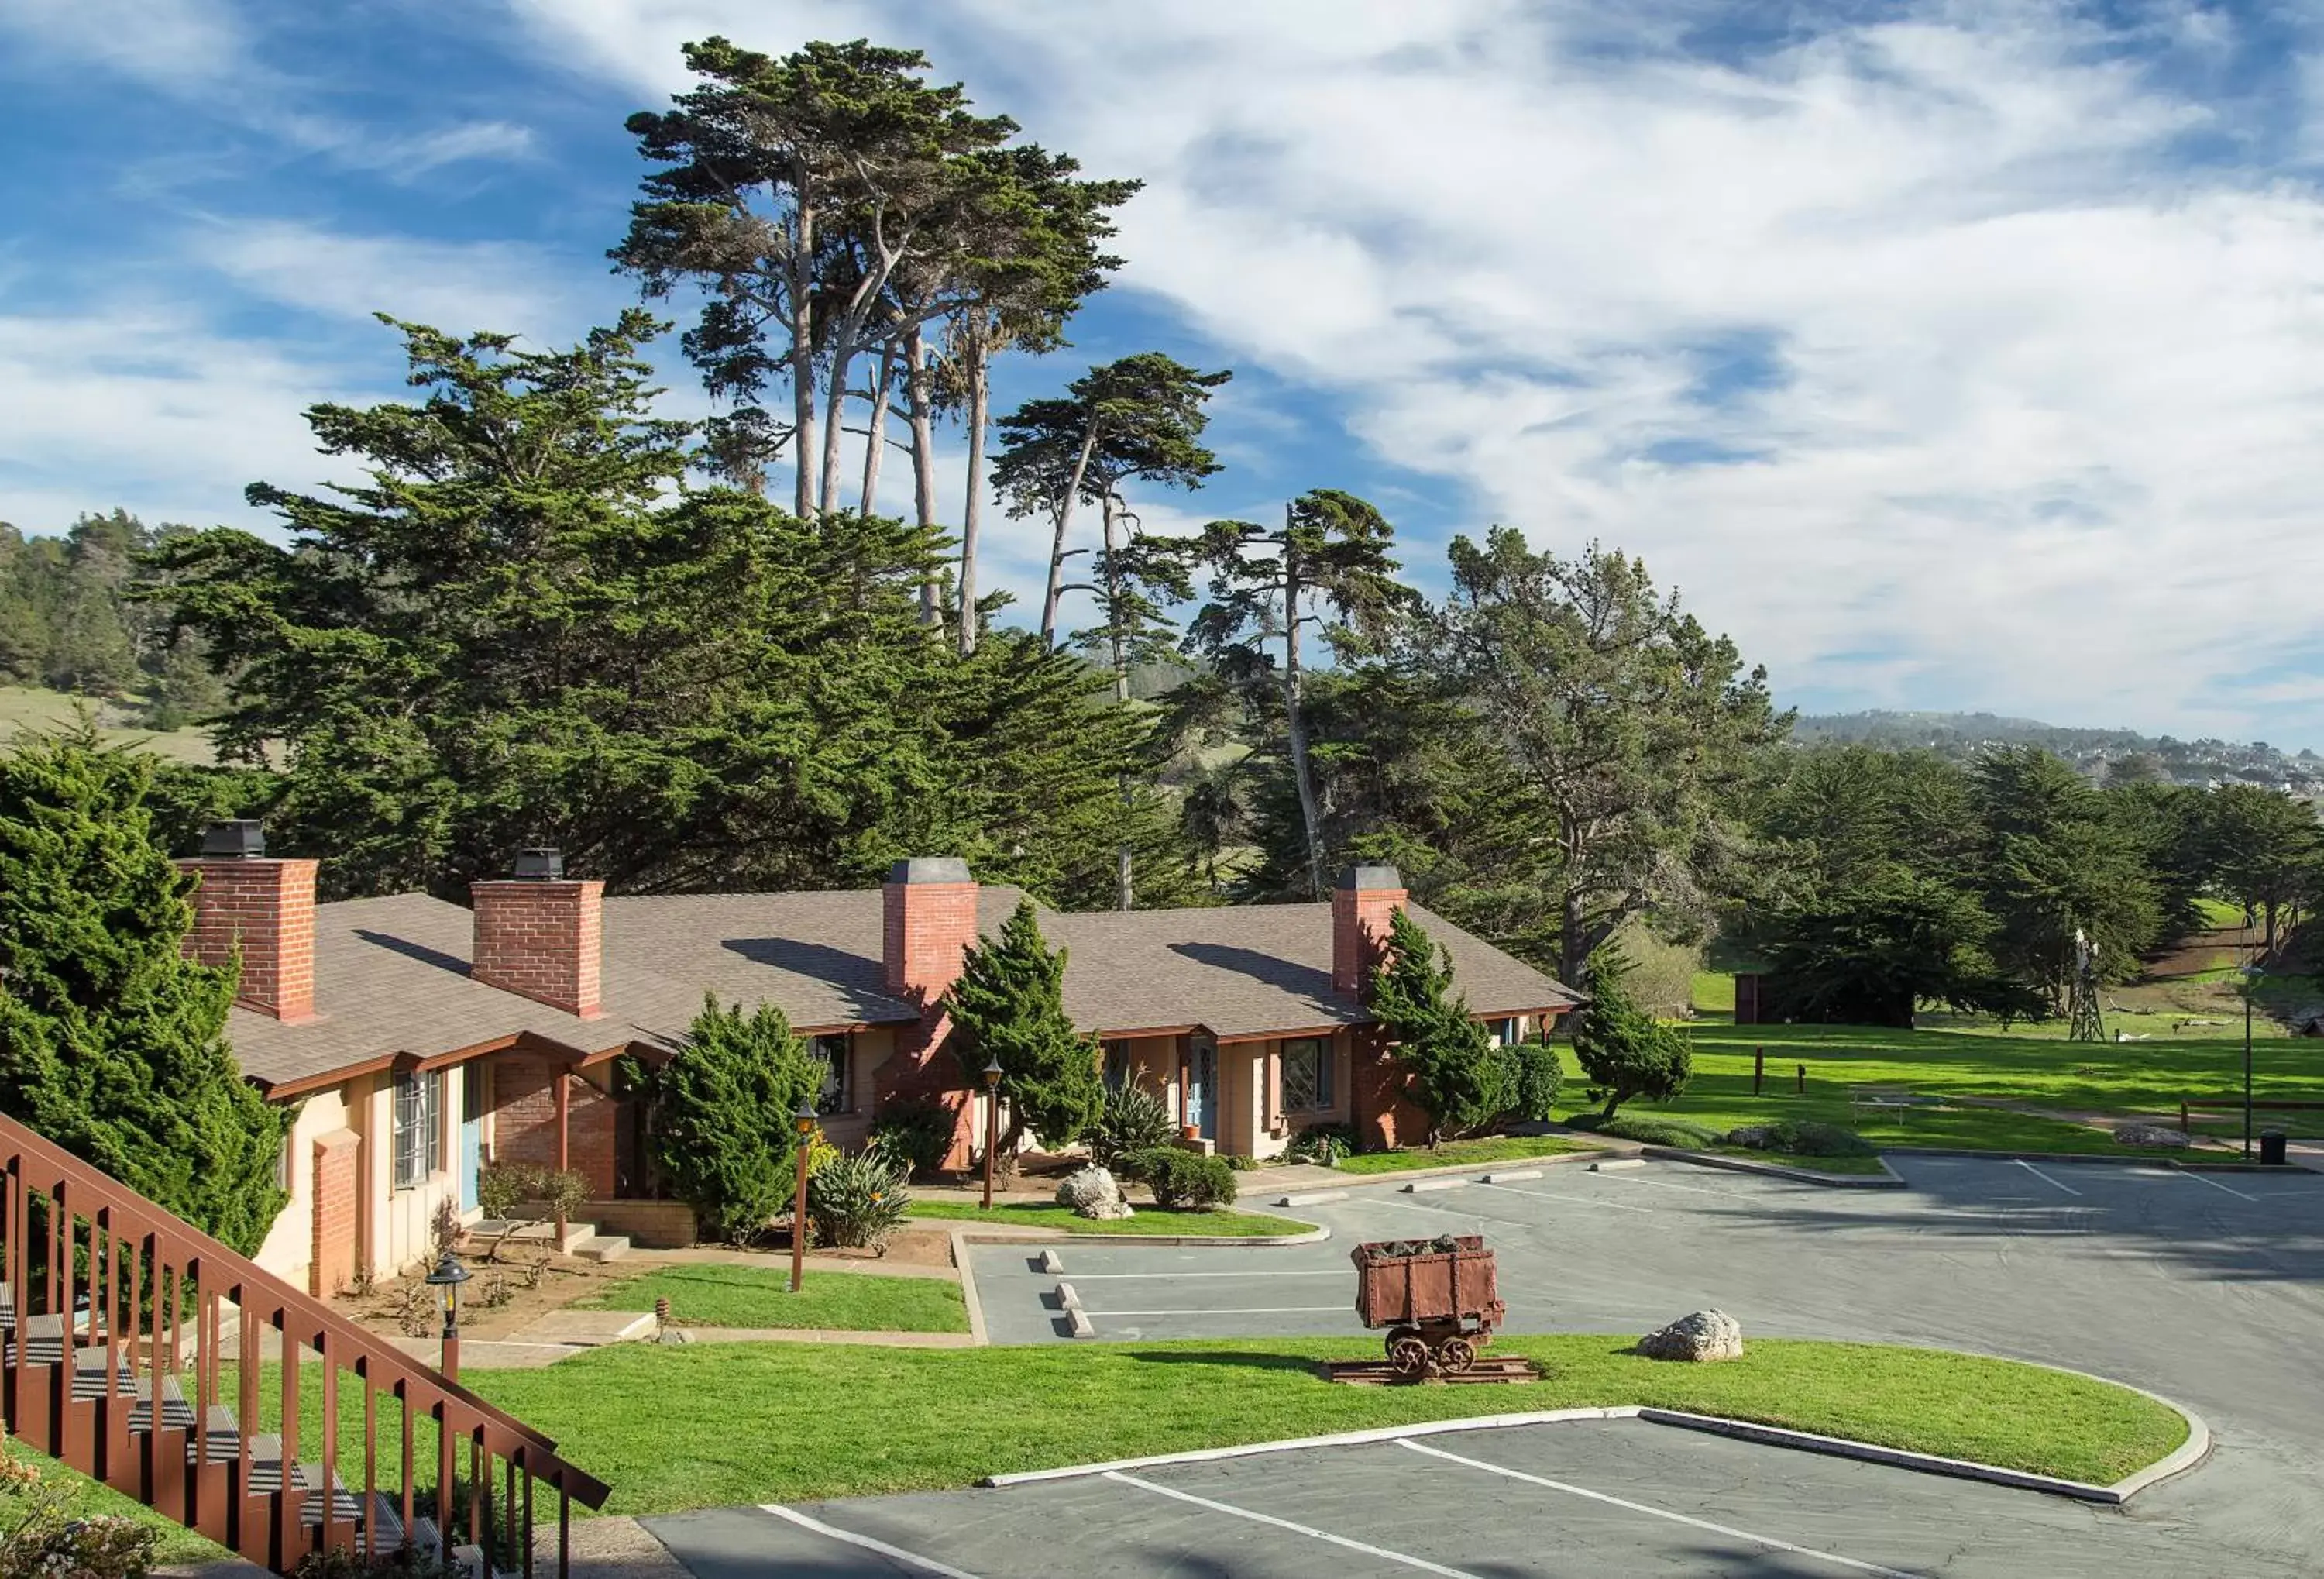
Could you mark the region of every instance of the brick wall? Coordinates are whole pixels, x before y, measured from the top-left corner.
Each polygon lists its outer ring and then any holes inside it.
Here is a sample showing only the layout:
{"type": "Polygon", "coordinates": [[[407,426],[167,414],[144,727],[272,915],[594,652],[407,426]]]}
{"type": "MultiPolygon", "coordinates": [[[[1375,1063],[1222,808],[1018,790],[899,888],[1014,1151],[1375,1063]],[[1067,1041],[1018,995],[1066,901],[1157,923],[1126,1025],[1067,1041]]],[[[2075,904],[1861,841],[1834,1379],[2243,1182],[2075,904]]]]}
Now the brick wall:
{"type": "Polygon", "coordinates": [[[1335,889],[1333,897],[1333,974],[1334,990],[1346,996],[1361,997],[1365,992],[1371,968],[1385,953],[1392,916],[1407,900],[1405,889],[1335,889]]]}
{"type": "MultiPolygon", "coordinates": [[[[557,1164],[558,1131],[555,1083],[564,1067],[540,1058],[503,1056],[493,1065],[493,1161],[554,1168],[557,1164]]],[[[614,1099],[583,1077],[572,1076],[568,1091],[567,1168],[586,1177],[595,1194],[612,1197],[616,1188],[617,1104],[614,1099]]]]}
{"type": "Polygon", "coordinates": [[[1383,1150],[1425,1142],[1427,1131],[1427,1116],[1405,1094],[1410,1074],[1396,1056],[1384,1030],[1377,1026],[1360,1026],[1351,1030],[1352,1088],[1350,1097],[1353,1122],[1366,1149],[1383,1150]]]}
{"type": "Polygon", "coordinates": [[[475,936],[471,975],[475,979],[585,1018],[601,1013],[602,934],[602,882],[592,881],[509,881],[479,882],[472,885],[475,936]]]}
{"type": "Polygon", "coordinates": [[[314,1019],[315,891],[318,863],[313,860],[241,859],[196,859],[177,863],[199,879],[194,895],[195,922],[183,946],[185,954],[209,965],[225,966],[240,948],[242,967],[236,1002],[251,1010],[292,1023],[314,1019]]]}
{"type": "Polygon", "coordinates": [[[318,1297],[336,1295],[355,1281],[359,1250],[360,1136],[342,1129],[316,1138],[312,1150],[312,1239],[308,1292],[318,1297]]]}
{"type": "Polygon", "coordinates": [[[883,887],[883,966],[888,992],[921,1005],[924,1016],[916,1025],[897,1027],[893,1052],[879,1068],[872,1114],[890,1103],[929,1100],[952,1104],[956,1115],[954,1140],[945,1167],[965,1167],[973,1143],[971,1105],[963,1097],[964,1082],[956,1057],[945,1045],[951,1025],[937,1005],[961,972],[964,952],[978,940],[977,883],[890,882],[883,887]]]}

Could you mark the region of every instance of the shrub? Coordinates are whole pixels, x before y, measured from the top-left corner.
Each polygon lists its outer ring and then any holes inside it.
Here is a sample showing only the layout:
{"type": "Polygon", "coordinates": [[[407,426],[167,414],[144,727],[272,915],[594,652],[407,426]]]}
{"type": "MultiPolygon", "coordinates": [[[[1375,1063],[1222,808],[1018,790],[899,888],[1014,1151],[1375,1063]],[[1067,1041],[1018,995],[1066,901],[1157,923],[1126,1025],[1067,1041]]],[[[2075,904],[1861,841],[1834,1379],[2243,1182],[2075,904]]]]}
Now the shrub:
{"type": "Polygon", "coordinates": [[[15,1458],[0,1437],[0,1579],[143,1579],[152,1567],[160,1531],[126,1518],[113,1516],[73,1517],[74,1491],[61,1480],[45,1479],[38,1467],[15,1458]]]}
{"type": "Polygon", "coordinates": [[[1720,1142],[1720,1133],[1710,1127],[1678,1119],[1632,1114],[1613,1116],[1577,1117],[1574,1123],[1593,1132],[1647,1144],[1685,1148],[1699,1148],[1720,1142]]]}
{"type": "Polygon", "coordinates": [[[1821,1122],[1784,1120],[1770,1123],[1741,1127],[1726,1136],[1728,1142],[1750,1148],[1800,1155],[1829,1157],[1877,1155],[1877,1148],[1855,1131],[1841,1126],[1821,1122]]]}
{"type": "Polygon", "coordinates": [[[891,1159],[903,1164],[910,1175],[929,1176],[938,1172],[952,1147],[957,1131],[957,1114],[943,1103],[925,1100],[882,1110],[870,1127],[870,1142],[891,1159]]]}
{"type": "Polygon", "coordinates": [[[763,1232],[791,1196],[795,1145],[792,1114],[818,1094],[825,1073],[822,1059],[812,1057],[779,1008],[766,1003],[749,1015],[709,998],[674,1054],[657,1068],[633,1057],[627,1060],[630,1081],[650,1097],[647,1137],[650,1158],[674,1196],[693,1207],[706,1234],[733,1242],[746,1242],[763,1232]]]}
{"type": "Polygon", "coordinates": [[[530,1222],[565,1216],[569,1222],[578,1214],[594,1193],[587,1177],[578,1172],[522,1163],[504,1163],[481,1168],[477,1184],[477,1204],[484,1218],[510,1224],[487,1250],[486,1260],[496,1260],[511,1233],[530,1222]]]}
{"type": "Polygon", "coordinates": [[[1003,1164],[1015,1156],[1027,1131],[1054,1151],[1078,1141],[1100,1117],[1103,1095],[1098,1045],[1076,1030],[1061,1001],[1066,953],[1049,947],[1041,935],[1036,906],[1024,899],[994,939],[981,939],[964,953],[962,971],[945,999],[954,1027],[953,1044],[966,1081],[981,1087],[988,1061],[999,1064],[1009,1119],[997,1150],[1003,1164]]]}
{"type": "Polygon", "coordinates": [[[1090,1146],[1094,1161],[1108,1167],[1134,1151],[1167,1146],[1178,1129],[1167,1105],[1155,1094],[1131,1085],[1106,1093],[1098,1122],[1090,1133],[1090,1146]]]}
{"type": "Polygon", "coordinates": [[[1358,1134],[1352,1126],[1334,1123],[1311,1126],[1296,1131],[1289,1143],[1287,1157],[1295,1162],[1307,1162],[1324,1167],[1335,1167],[1340,1160],[1360,1150],[1358,1134]]]}
{"type": "Polygon", "coordinates": [[[1397,1043],[1396,1057],[1408,1073],[1407,1095],[1430,1118],[1429,1145],[1489,1125],[1511,1105],[1512,1067],[1481,1025],[1470,1017],[1465,1000],[1454,993],[1450,953],[1436,946],[1407,910],[1398,908],[1390,917],[1389,956],[1371,974],[1370,1001],[1373,1013],[1397,1043]]]}
{"type": "Polygon", "coordinates": [[[1233,1204],[1239,1194],[1232,1168],[1225,1159],[1174,1148],[1156,1148],[1138,1152],[1123,1160],[1130,1176],[1147,1184],[1157,1206],[1167,1210],[1194,1209],[1207,1210],[1233,1204]]]}
{"type": "Polygon", "coordinates": [[[1562,1064],[1554,1048],[1539,1037],[1521,1042],[1508,1051],[1514,1068],[1515,1100],[1511,1112],[1516,1118],[1524,1122],[1550,1122],[1563,1076],[1562,1064]]]}
{"type": "Polygon", "coordinates": [[[1222,1154],[1231,1171],[1239,1173],[1255,1171],[1259,1166],[1257,1158],[1247,1154],[1222,1154]]]}
{"type": "Polygon", "coordinates": [[[905,1165],[884,1155],[875,1147],[855,1155],[836,1155],[809,1178],[807,1205],[816,1242],[839,1247],[882,1249],[888,1237],[909,1213],[905,1165]]]}
{"type": "Polygon", "coordinates": [[[1690,1044],[1675,1031],[1660,1024],[1633,1000],[1624,982],[1628,964],[1611,947],[1602,947],[1591,956],[1589,985],[1593,998],[1582,1012],[1572,1035],[1576,1057],[1591,1085],[1591,1096],[1603,1103],[1603,1115],[1611,1119],[1620,1103],[1637,1096],[1665,1103],[1683,1093],[1692,1074],[1690,1044]]]}

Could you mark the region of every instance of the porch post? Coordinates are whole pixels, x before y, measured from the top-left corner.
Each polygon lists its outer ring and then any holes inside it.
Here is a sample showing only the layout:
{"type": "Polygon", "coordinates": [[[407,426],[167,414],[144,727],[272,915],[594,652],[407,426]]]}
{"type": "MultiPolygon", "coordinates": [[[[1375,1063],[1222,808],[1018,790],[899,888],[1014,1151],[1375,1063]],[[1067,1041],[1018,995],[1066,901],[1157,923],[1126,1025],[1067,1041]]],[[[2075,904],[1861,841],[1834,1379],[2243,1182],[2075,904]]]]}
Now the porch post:
{"type": "MultiPolygon", "coordinates": [[[[569,1169],[569,1083],[572,1077],[570,1070],[559,1066],[555,1076],[555,1105],[557,1124],[556,1167],[560,1175],[569,1169]]],[[[559,1256],[564,1253],[568,1223],[562,1204],[563,1198],[560,1189],[555,1229],[555,1250],[559,1256]]]]}

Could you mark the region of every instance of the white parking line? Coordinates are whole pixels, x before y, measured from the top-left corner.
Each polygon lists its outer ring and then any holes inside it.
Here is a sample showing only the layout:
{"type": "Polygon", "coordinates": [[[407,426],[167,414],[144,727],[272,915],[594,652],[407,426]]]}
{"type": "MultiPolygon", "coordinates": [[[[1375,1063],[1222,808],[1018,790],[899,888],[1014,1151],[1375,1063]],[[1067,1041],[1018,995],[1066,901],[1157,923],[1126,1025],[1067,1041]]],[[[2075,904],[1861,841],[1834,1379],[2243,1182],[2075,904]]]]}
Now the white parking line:
{"type": "Polygon", "coordinates": [[[1923,1579],[1907,1572],[1812,1548],[1577,1486],[1456,1454],[1406,1438],[1398,1445],[1418,1453],[1520,1482],[1752,1543],[1770,1549],[1821,1560],[1858,1572],[1878,1575],[1885,1579],[1923,1579]]]}
{"type": "Polygon", "coordinates": [[[978,1579],[977,1575],[903,1549],[872,1537],[842,1529],[779,1505],[762,1504],[761,1510],[840,1542],[872,1551],[906,1565],[912,1572],[937,1576],[937,1579],[978,1579]]]}
{"type": "Polygon", "coordinates": [[[1577,1196],[1556,1192],[1524,1189],[1514,1187],[1479,1184],[1474,1187],[1539,1199],[1568,1202],[1582,1205],[1652,1214],[1652,1209],[1609,1200],[1577,1196]]]}
{"type": "Polygon", "coordinates": [[[2260,1197],[2222,1184],[2199,1172],[2189,1170],[2181,1170],[2185,1177],[2248,1201],[2258,1201],[2260,1197]]]}
{"type": "Polygon", "coordinates": [[[1092,1317],[1103,1316],[1110,1320],[1130,1317],[1201,1316],[1332,1313],[1352,1314],[1352,1307],[1345,1303],[1326,1307],[1258,1307],[1222,1309],[1206,1307],[1157,1310],[1104,1310],[1088,1312],[1092,1317]]]}
{"type": "Polygon", "coordinates": [[[1314,1538],[1347,1549],[1451,1579],[1482,1579],[1480,1575],[1380,1547],[1377,1547],[1304,1524],[1203,1497],[1119,1472],[1104,1472],[1107,1479],[1188,1504],[1314,1538]]]}
{"type": "Polygon", "coordinates": [[[2069,1196],[2080,1197],[2081,1192],[2065,1185],[2047,1173],[2023,1159],[2016,1159],[2019,1167],[2069,1196]]]}
{"type": "Polygon", "coordinates": [[[1345,1278],[1349,1275],[1345,1268],[1311,1270],[1231,1271],[1179,1271],[1143,1273],[1077,1274],[1075,1281],[1080,1282],[1108,1279],[1176,1279],[1198,1278],[1240,1278],[1272,1279],[1302,1276],[1345,1278]]]}

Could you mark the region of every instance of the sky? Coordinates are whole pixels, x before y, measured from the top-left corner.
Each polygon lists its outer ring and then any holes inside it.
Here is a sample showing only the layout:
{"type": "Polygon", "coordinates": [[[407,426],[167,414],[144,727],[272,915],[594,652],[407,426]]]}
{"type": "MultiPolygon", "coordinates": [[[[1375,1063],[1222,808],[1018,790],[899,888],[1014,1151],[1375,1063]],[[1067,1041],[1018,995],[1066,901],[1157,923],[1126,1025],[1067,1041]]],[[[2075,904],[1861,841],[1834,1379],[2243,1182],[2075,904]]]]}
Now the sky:
{"type": "MultiPolygon", "coordinates": [[[[1222,472],[1198,494],[1137,497],[1149,527],[1271,514],[1310,486],[1351,488],[1389,514],[1414,580],[1440,589],[1446,541],[1500,522],[1566,554],[1594,540],[1631,551],[1803,710],[1982,709],[2069,724],[2324,746],[2324,5],[1868,0],[0,0],[0,520],[53,532],[87,510],[271,530],[242,489],[348,477],[347,460],[316,454],[300,413],[313,402],[400,398],[400,348],[372,313],[567,343],[636,299],[606,263],[645,167],[621,123],[687,86],[678,45],[716,32],[770,52],[858,35],[927,51],[934,73],[1098,173],[1147,183],[1120,217],[1125,266],[1074,322],[1069,348],[998,370],[999,405],[1054,391],[1093,363],[1150,347],[1236,375],[1213,405],[1222,472]]],[[[985,571],[1038,606],[1042,528],[988,516],[985,571]]],[[[672,340],[662,359],[673,414],[707,410],[672,340]]]]}

